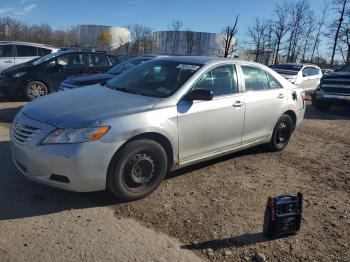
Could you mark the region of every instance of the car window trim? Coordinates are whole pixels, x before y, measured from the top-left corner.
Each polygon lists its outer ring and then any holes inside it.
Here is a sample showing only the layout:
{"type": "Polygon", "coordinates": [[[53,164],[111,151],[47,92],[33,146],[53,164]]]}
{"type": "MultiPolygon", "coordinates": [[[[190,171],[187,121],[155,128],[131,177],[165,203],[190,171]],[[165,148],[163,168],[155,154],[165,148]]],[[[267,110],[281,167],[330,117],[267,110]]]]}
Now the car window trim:
{"type": "MultiPolygon", "coordinates": [[[[203,75],[204,75],[215,68],[222,66],[229,65],[233,68],[236,74],[236,81],[238,90],[239,91],[235,93],[222,95],[213,97],[213,101],[216,98],[232,96],[233,95],[242,93],[241,90],[239,82],[239,76],[237,70],[237,63],[229,63],[225,62],[227,63],[219,63],[214,65],[210,67],[200,75],[187,91],[184,96],[180,99],[180,101],[191,91],[192,91],[194,87],[203,75]]],[[[209,102],[207,101],[200,101],[203,102],[209,102]]]]}
{"type": "Polygon", "coordinates": [[[241,76],[243,89],[243,93],[256,92],[261,92],[277,90],[284,89],[284,86],[271,74],[265,70],[265,69],[255,65],[247,64],[240,64],[241,76]],[[246,88],[244,78],[244,74],[242,69],[241,67],[244,66],[248,66],[257,68],[263,70],[265,73],[266,74],[272,77],[280,86],[280,88],[270,88],[270,86],[269,85],[269,89],[259,90],[252,90],[246,91],[246,88]]]}

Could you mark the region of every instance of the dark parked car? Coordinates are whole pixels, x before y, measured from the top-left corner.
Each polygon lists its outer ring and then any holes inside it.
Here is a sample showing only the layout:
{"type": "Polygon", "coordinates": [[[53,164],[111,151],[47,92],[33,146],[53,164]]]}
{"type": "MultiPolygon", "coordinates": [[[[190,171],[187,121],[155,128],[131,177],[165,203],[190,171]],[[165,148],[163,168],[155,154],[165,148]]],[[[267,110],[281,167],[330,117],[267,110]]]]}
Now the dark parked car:
{"type": "Polygon", "coordinates": [[[335,71],[335,72],[324,75],[321,81],[319,86],[315,92],[312,97],[312,103],[315,108],[319,110],[324,111],[328,110],[331,106],[337,104],[350,105],[350,65],[347,65],[335,71]]]}
{"type": "Polygon", "coordinates": [[[81,75],[68,78],[60,84],[59,90],[62,91],[89,85],[97,84],[101,84],[118,75],[143,62],[148,61],[159,56],[153,55],[155,56],[144,56],[132,58],[121,63],[116,65],[108,71],[104,73],[89,75],[81,75]]]}
{"type": "Polygon", "coordinates": [[[30,61],[19,65],[14,66],[3,71],[0,76],[0,92],[1,92],[11,97],[25,96],[27,99],[32,100],[58,90],[59,84],[68,77],[83,74],[93,74],[105,72],[111,68],[116,62],[114,57],[105,53],[82,51],[60,51],[30,61]]]}

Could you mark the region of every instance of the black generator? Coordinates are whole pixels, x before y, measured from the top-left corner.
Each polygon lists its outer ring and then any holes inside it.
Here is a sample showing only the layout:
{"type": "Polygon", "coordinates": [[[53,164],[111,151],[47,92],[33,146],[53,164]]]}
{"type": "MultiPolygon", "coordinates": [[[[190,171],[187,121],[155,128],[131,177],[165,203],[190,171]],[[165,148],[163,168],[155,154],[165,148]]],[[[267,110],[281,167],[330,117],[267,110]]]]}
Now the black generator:
{"type": "Polygon", "coordinates": [[[276,238],[284,236],[289,235],[295,234],[300,228],[302,215],[302,201],[303,197],[302,193],[298,192],[299,193],[294,193],[281,195],[276,197],[268,197],[264,217],[264,222],[263,231],[266,236],[272,238],[276,238]]]}

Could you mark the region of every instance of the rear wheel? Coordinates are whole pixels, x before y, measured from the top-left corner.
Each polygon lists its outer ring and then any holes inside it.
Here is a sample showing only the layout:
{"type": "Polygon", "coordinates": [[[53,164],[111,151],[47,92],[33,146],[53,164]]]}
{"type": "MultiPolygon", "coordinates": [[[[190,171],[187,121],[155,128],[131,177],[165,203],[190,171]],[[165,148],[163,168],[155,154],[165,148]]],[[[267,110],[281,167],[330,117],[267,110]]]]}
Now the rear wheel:
{"type": "Polygon", "coordinates": [[[155,141],[147,139],[140,139],[128,143],[118,152],[112,160],[109,170],[107,181],[107,187],[119,198],[123,200],[130,201],[143,198],[152,193],[158,186],[165,176],[167,169],[167,156],[163,147],[155,141]]]}
{"type": "Polygon", "coordinates": [[[312,104],[314,108],[320,111],[326,111],[330,108],[332,104],[329,102],[325,100],[316,99],[316,97],[314,96],[312,96],[312,104]]]}
{"type": "Polygon", "coordinates": [[[269,146],[272,151],[278,151],[282,150],[287,146],[291,136],[293,129],[294,126],[292,118],[287,114],[283,114],[280,118],[274,128],[274,130],[270,141],[269,146]]]}
{"type": "Polygon", "coordinates": [[[26,98],[30,100],[34,100],[49,93],[48,88],[45,84],[39,81],[32,81],[28,83],[25,89],[25,94],[26,98]]]}

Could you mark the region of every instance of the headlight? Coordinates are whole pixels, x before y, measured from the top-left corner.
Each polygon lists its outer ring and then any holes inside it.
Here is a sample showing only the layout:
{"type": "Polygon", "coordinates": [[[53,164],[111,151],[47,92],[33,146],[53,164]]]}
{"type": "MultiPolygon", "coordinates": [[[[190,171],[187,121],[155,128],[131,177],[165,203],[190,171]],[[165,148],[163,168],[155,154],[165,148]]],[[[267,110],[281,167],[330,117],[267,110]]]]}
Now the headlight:
{"type": "Polygon", "coordinates": [[[19,73],[15,73],[13,76],[13,78],[17,78],[25,75],[27,73],[25,72],[17,72],[19,73]]]}
{"type": "Polygon", "coordinates": [[[84,142],[95,141],[99,139],[107,133],[110,128],[109,126],[102,126],[104,127],[88,128],[84,128],[78,129],[72,128],[62,129],[58,129],[54,131],[47,136],[42,143],[43,144],[52,144],[79,143],[84,142]]]}

